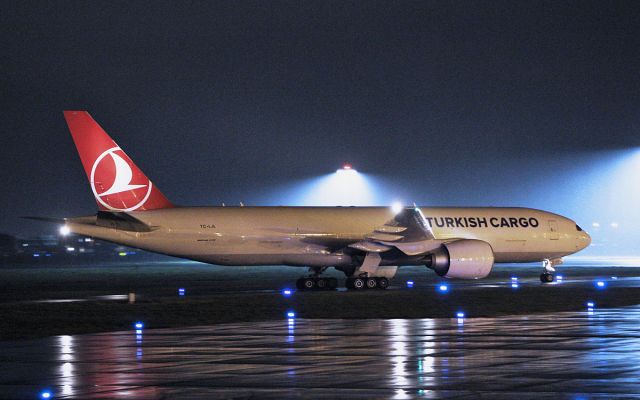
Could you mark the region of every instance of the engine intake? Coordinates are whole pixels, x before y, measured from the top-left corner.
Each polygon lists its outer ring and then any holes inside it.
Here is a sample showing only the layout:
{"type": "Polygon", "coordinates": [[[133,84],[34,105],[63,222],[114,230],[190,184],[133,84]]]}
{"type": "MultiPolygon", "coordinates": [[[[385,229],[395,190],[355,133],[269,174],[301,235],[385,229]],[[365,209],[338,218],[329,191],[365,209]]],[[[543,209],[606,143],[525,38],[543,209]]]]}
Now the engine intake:
{"type": "Polygon", "coordinates": [[[490,245],[484,241],[472,239],[463,239],[444,244],[441,248],[431,254],[431,265],[427,265],[431,268],[440,276],[447,278],[470,279],[478,279],[486,277],[490,272],[494,264],[494,256],[493,251],[490,245]]]}

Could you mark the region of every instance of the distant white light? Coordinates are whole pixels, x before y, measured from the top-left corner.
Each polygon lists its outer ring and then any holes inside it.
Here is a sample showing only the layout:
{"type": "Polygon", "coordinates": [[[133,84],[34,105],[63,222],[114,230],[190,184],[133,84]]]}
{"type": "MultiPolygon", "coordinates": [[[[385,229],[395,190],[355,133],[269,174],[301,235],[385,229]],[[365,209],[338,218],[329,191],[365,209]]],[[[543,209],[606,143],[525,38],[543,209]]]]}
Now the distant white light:
{"type": "Polygon", "coordinates": [[[611,228],[615,229],[619,227],[619,224],[617,222],[613,222],[610,224],[611,228]]]}
{"type": "Polygon", "coordinates": [[[71,232],[70,228],[66,225],[64,225],[60,227],[59,230],[60,235],[65,236],[69,235],[71,232]]]}
{"type": "Polygon", "coordinates": [[[345,163],[342,168],[344,170],[352,170],[352,165],[349,163],[345,163]]]}
{"type": "Polygon", "coordinates": [[[414,285],[414,281],[410,281],[412,280],[406,282],[407,287],[412,288],[414,285]]]}
{"type": "Polygon", "coordinates": [[[41,391],[40,398],[43,399],[50,399],[51,397],[51,392],[49,391],[43,391],[42,393],[41,391]]]}
{"type": "Polygon", "coordinates": [[[69,252],[74,252],[75,250],[75,248],[73,247],[68,247],[65,249],[69,252]]]}
{"type": "Polygon", "coordinates": [[[518,281],[518,277],[514,276],[512,276],[511,279],[512,283],[514,281],[518,281]]]}
{"type": "Polygon", "coordinates": [[[393,203],[392,202],[391,209],[394,215],[398,214],[402,211],[404,207],[402,203],[398,201],[397,201],[393,203]]]}
{"type": "Polygon", "coordinates": [[[596,284],[597,287],[600,288],[604,288],[606,285],[604,281],[597,281],[596,284]]]}
{"type": "Polygon", "coordinates": [[[517,289],[518,287],[519,289],[519,284],[517,282],[513,282],[512,284],[511,282],[511,288],[517,289]]]}
{"type": "Polygon", "coordinates": [[[592,225],[594,228],[598,228],[600,227],[600,223],[596,222],[593,222],[592,225]]]}
{"type": "Polygon", "coordinates": [[[287,288],[288,289],[283,289],[282,294],[286,297],[290,297],[292,293],[292,290],[287,288]]]}
{"type": "Polygon", "coordinates": [[[593,308],[595,307],[595,303],[590,301],[591,302],[587,302],[587,307],[589,308],[593,308]]]}
{"type": "Polygon", "coordinates": [[[291,318],[295,318],[296,314],[294,313],[296,312],[290,311],[287,312],[287,317],[291,319],[291,318]]]}

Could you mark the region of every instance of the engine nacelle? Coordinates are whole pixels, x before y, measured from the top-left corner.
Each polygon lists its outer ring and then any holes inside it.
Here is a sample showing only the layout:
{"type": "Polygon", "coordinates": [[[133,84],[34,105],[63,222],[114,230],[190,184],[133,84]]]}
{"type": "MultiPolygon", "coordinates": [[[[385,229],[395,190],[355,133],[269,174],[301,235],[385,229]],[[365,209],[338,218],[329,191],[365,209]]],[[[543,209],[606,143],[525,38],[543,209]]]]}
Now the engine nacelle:
{"type": "Polygon", "coordinates": [[[444,244],[442,247],[431,255],[431,263],[430,267],[439,275],[446,278],[471,279],[478,279],[486,277],[490,272],[494,264],[494,254],[490,245],[484,241],[472,239],[463,239],[444,244]]]}

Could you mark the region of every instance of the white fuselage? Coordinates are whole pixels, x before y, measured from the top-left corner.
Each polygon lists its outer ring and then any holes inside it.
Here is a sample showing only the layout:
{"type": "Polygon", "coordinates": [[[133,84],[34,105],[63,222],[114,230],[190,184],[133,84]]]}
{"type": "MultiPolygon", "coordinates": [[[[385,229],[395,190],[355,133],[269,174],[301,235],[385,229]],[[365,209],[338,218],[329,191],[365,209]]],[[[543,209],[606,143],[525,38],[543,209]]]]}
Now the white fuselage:
{"type": "MultiPolygon", "coordinates": [[[[67,225],[74,232],[160,253],[221,265],[258,265],[329,266],[353,265],[353,254],[343,250],[350,243],[361,240],[395,216],[388,207],[177,207],[173,208],[128,213],[153,228],[151,232],[136,232],[95,226],[95,216],[68,219],[67,225]]],[[[455,239],[477,239],[489,243],[494,253],[496,262],[531,262],[558,258],[577,252],[590,244],[590,236],[578,228],[575,222],[559,215],[534,209],[485,207],[481,208],[421,207],[422,213],[430,225],[436,242],[442,243],[455,239]]],[[[423,260],[415,257],[399,257],[397,255],[381,262],[396,265],[419,265],[423,260]]]]}

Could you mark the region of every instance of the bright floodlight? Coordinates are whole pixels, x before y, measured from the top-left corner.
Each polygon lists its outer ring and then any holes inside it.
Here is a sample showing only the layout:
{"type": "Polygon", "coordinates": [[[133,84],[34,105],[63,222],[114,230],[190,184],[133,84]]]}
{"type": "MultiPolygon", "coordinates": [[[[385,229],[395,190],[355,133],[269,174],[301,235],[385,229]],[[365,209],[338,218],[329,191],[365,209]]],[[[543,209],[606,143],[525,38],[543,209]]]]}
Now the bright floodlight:
{"type": "Polygon", "coordinates": [[[71,232],[70,228],[66,225],[64,225],[60,227],[59,231],[60,235],[65,236],[69,235],[71,232]]]}
{"type": "Polygon", "coordinates": [[[394,215],[397,214],[398,214],[402,211],[404,207],[402,203],[398,201],[392,203],[391,208],[394,215]]]}

